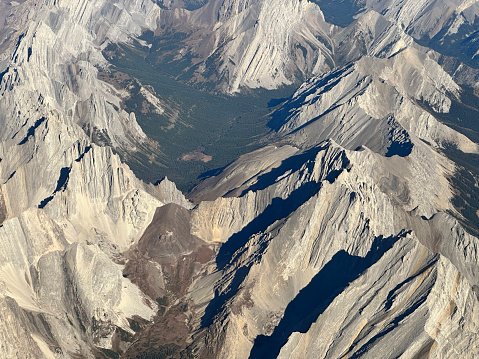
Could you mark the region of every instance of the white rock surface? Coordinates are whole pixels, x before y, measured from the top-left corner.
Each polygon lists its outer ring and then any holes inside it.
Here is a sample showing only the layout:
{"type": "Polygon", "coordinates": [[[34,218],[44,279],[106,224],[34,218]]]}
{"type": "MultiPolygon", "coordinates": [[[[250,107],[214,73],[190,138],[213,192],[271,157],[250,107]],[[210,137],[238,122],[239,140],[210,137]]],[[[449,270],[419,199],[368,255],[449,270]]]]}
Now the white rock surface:
{"type": "MultiPolygon", "coordinates": [[[[476,35],[470,29],[479,13],[479,4],[465,0],[384,1],[372,0],[355,1],[358,10],[354,17],[358,19],[343,29],[325,21],[320,2],[293,0],[277,2],[273,1],[211,0],[203,7],[190,12],[173,6],[173,10],[165,10],[160,14],[162,25],[168,30],[172,28],[188,37],[178,44],[176,60],[184,61],[184,56],[187,52],[195,59],[191,66],[201,63],[195,70],[194,80],[201,83],[207,81],[229,93],[236,93],[245,88],[263,88],[272,89],[301,81],[311,75],[318,75],[356,59],[365,54],[387,58],[411,45],[414,39],[425,42],[439,34],[445,34],[437,43],[455,41],[453,37],[459,30],[472,38],[476,35]]],[[[353,1],[346,1],[344,7],[348,8],[353,1]]]]}
{"type": "MultiPolygon", "coordinates": [[[[394,1],[364,0],[366,9],[372,9],[382,14],[398,23],[402,28],[407,29],[409,33],[416,38],[421,38],[426,36],[430,38],[434,37],[444,27],[448,26],[450,19],[459,14],[466,15],[469,21],[474,22],[474,16],[478,13],[479,9],[477,2],[469,0],[424,0],[416,1],[408,0],[399,2],[394,1]]],[[[453,24],[452,26],[458,26],[453,24]]]]}
{"type": "Polygon", "coordinates": [[[238,92],[242,87],[271,89],[290,84],[297,79],[298,73],[303,75],[321,72],[329,68],[326,59],[331,63],[331,35],[336,31],[335,27],[325,22],[322,13],[317,5],[307,1],[290,0],[284,1],[242,1],[232,0],[222,1],[214,0],[192,14],[192,23],[209,24],[213,29],[210,42],[205,45],[212,50],[208,57],[219,57],[218,72],[220,77],[227,77],[227,92],[232,93],[238,92]],[[210,18],[212,14],[216,15],[212,23],[210,18]]]}
{"type": "Polygon", "coordinates": [[[279,112],[277,143],[243,156],[217,176],[204,182],[192,195],[205,200],[196,207],[192,216],[193,232],[206,241],[224,242],[217,255],[217,270],[192,286],[192,297],[204,302],[203,330],[197,334],[195,344],[200,354],[223,358],[332,358],[363,357],[378,358],[461,357],[474,358],[479,351],[476,313],[479,307],[477,268],[479,239],[466,232],[449,213],[456,213],[451,201],[453,194],[448,178],[455,172],[455,165],[438,151],[449,142],[466,152],[477,153],[477,144],[442,124],[417,103],[422,100],[438,112],[449,112],[450,98],[459,95],[459,87],[432,59],[417,49],[408,47],[387,59],[367,57],[327,75],[314,78],[304,84],[279,112]]]}
{"type": "Polygon", "coordinates": [[[478,146],[467,138],[439,122],[428,112],[418,105],[418,101],[427,105],[437,112],[449,113],[451,102],[450,96],[459,97],[460,88],[444,70],[433,60],[414,48],[409,47],[388,59],[364,57],[352,65],[340,69],[331,75],[313,78],[301,86],[287,106],[291,107],[290,111],[281,115],[285,117],[284,123],[279,130],[280,135],[292,134],[297,142],[310,145],[319,139],[332,138],[348,148],[354,149],[363,144],[380,153],[386,154],[391,141],[410,141],[409,136],[415,136],[439,147],[449,144],[454,144],[464,152],[478,153],[478,146]],[[385,138],[377,137],[378,132],[385,138]]]}
{"type": "Polygon", "coordinates": [[[113,336],[117,327],[132,333],[128,319],[137,316],[150,320],[156,314],[157,304],[141,292],[139,288],[122,275],[125,260],[122,254],[140,237],[153,218],[156,208],[166,203],[189,204],[172,184],[161,185],[161,196],[156,187],[142,183],[109,147],[100,147],[91,142],[91,128],[100,133],[118,150],[135,151],[135,147],[147,138],[133,116],[120,109],[121,95],[113,87],[97,79],[98,68],[107,65],[100,52],[108,41],[128,41],[146,28],[155,28],[159,8],[151,2],[69,1],[26,1],[18,5],[4,30],[10,34],[2,44],[4,55],[1,60],[0,103],[0,191],[1,195],[0,258],[0,300],[2,311],[0,345],[3,358],[94,358],[93,347],[111,348],[113,336]]]}
{"type": "MultiPolygon", "coordinates": [[[[151,229],[145,251],[161,257],[150,244],[163,239],[165,249],[179,246],[166,241],[188,230],[217,250],[215,268],[204,252],[203,268],[188,256],[205,244],[187,232],[178,262],[192,261],[193,284],[183,299],[188,305],[184,320],[192,334],[187,339],[199,357],[238,358],[273,356],[283,358],[397,357],[412,358],[475,357],[479,355],[477,314],[479,309],[478,239],[466,231],[452,215],[459,216],[450,202],[454,194],[449,181],[457,166],[439,152],[449,143],[466,153],[478,153],[478,145],[437,121],[424,104],[441,114],[450,111],[451,99],[460,96],[460,88],[435,61],[436,56],[415,45],[402,28],[415,37],[432,36],[456,13],[470,21],[476,2],[446,1],[365,2],[371,10],[344,30],[326,23],[318,6],[308,1],[213,0],[195,12],[177,9],[169,13],[149,1],[30,1],[0,6],[15,15],[3,18],[0,71],[0,351],[8,358],[95,358],[94,348],[111,348],[116,328],[132,333],[128,320],[137,316],[151,321],[159,306],[123,274],[127,254],[133,259],[146,227],[151,229]],[[278,112],[275,143],[239,158],[219,175],[202,183],[192,195],[195,207],[166,178],[156,186],[143,184],[110,148],[92,144],[92,127],[115,149],[132,151],[146,139],[134,116],[121,110],[121,93],[97,78],[98,67],[108,65],[100,52],[109,41],[127,42],[146,29],[154,30],[170,17],[208,35],[187,51],[205,52],[203,60],[219,57],[216,67],[225,79],[223,89],[233,94],[243,88],[275,88],[314,74],[278,112]],[[171,216],[181,212],[174,229],[163,223],[150,225],[156,209],[164,204],[177,204],[162,208],[171,216]],[[327,74],[322,74],[342,62],[354,61],[327,74]]],[[[163,292],[168,284],[167,272],[148,258],[139,258],[158,278],[148,278],[163,292]]],[[[182,267],[166,254],[171,274],[182,267]]],[[[160,111],[161,105],[150,91],[149,101],[160,111]]],[[[457,22],[450,27],[452,33],[461,26],[457,22]]]]}

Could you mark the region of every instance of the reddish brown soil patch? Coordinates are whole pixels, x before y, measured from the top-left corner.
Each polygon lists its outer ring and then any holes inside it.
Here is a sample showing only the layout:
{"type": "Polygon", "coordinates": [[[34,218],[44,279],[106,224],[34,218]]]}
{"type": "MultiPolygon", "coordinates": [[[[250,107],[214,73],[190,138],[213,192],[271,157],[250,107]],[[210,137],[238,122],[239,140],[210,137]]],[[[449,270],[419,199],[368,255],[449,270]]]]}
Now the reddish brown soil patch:
{"type": "Polygon", "coordinates": [[[183,161],[200,161],[206,163],[211,161],[212,160],[212,156],[204,154],[203,152],[196,150],[195,151],[183,154],[180,159],[183,161]]]}
{"type": "Polygon", "coordinates": [[[121,357],[126,358],[184,358],[185,353],[181,354],[189,343],[186,342],[190,329],[185,323],[187,317],[185,313],[188,307],[182,304],[170,308],[163,314],[159,314],[154,318],[154,322],[146,328],[135,335],[131,344],[121,357]]]}
{"type": "Polygon", "coordinates": [[[116,334],[114,346],[116,352],[121,354],[120,358],[174,358],[183,359],[191,357],[188,349],[192,328],[189,327],[189,321],[194,317],[195,307],[191,307],[186,296],[188,288],[196,277],[202,275],[202,267],[213,259],[215,254],[208,244],[197,237],[192,235],[190,229],[190,211],[176,204],[168,204],[157,209],[152,221],[134,248],[124,255],[128,258],[123,274],[139,287],[146,294],[151,298],[155,299],[158,306],[158,312],[151,322],[146,322],[137,317],[130,321],[130,326],[136,333],[132,339],[120,331],[116,334]]]}

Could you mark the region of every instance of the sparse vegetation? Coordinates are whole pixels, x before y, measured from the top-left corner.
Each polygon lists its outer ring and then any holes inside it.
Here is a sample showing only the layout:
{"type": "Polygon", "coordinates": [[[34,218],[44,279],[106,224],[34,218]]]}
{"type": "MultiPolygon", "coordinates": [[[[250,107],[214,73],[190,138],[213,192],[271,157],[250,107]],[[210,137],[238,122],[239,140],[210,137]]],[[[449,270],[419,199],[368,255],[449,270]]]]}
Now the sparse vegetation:
{"type": "MultiPolygon", "coordinates": [[[[466,23],[459,27],[455,33],[450,31],[450,26],[445,26],[431,39],[426,34],[423,38],[415,40],[421,45],[429,47],[447,56],[451,56],[457,58],[469,66],[475,68],[479,68],[479,61],[475,55],[478,50],[478,46],[477,43],[479,34],[478,30],[479,24],[479,19],[475,18],[474,24],[466,23]]],[[[451,25],[455,19],[450,19],[449,25],[451,25]]]]}
{"type": "MultiPolygon", "coordinates": [[[[137,46],[110,45],[105,51],[105,55],[113,65],[112,72],[120,72],[124,76],[112,76],[123,79],[123,87],[129,81],[129,90],[132,96],[124,101],[125,111],[134,112],[138,122],[148,137],[157,142],[160,146],[156,153],[147,155],[123,156],[138,177],[150,182],[155,182],[166,176],[175,182],[181,191],[187,191],[197,183],[201,174],[226,165],[244,153],[254,150],[260,146],[260,139],[270,131],[267,125],[272,107],[267,105],[273,99],[286,97],[292,93],[292,87],[274,91],[259,90],[245,95],[230,96],[219,94],[213,94],[180,82],[176,78],[181,71],[166,60],[157,63],[158,55],[154,57],[155,45],[150,49],[137,46]],[[165,105],[165,113],[142,113],[144,98],[139,92],[140,84],[154,90],[155,94],[165,105]],[[200,147],[204,156],[197,160],[182,161],[185,155],[194,153],[200,147]]],[[[145,34],[144,38],[153,41],[152,34],[145,34]]],[[[180,33],[176,38],[172,35],[176,42],[182,38],[180,33]]],[[[167,51],[168,47],[163,43],[162,51],[167,51]]]]}
{"type": "Polygon", "coordinates": [[[169,302],[168,297],[166,296],[162,296],[164,297],[160,297],[156,299],[156,300],[158,304],[158,305],[163,306],[167,306],[169,302]]]}
{"type": "Polygon", "coordinates": [[[466,154],[453,147],[445,149],[445,154],[459,166],[457,171],[450,180],[455,193],[452,203],[456,209],[461,213],[462,217],[457,218],[468,232],[479,237],[479,155],[475,154],[466,154]]]}
{"type": "Polygon", "coordinates": [[[141,353],[136,356],[137,359],[164,359],[171,358],[178,352],[180,348],[178,345],[172,343],[170,344],[162,345],[157,348],[150,348],[141,353]]]}

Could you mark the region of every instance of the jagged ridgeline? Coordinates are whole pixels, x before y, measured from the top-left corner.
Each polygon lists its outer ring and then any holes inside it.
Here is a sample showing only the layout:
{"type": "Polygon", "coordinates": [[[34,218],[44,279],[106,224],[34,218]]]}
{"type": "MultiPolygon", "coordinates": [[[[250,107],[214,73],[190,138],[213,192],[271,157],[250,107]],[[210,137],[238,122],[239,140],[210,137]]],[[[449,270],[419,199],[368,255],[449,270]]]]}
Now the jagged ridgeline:
{"type": "Polygon", "coordinates": [[[94,358],[235,358],[479,358],[479,108],[476,36],[479,3],[459,0],[354,1],[304,0],[90,0],[24,0],[0,3],[0,358],[65,359],[94,358]]]}
{"type": "MultiPolygon", "coordinates": [[[[222,14],[226,5],[220,2],[198,3],[194,11],[173,15],[183,6],[190,10],[191,3],[160,3],[165,12],[160,20],[161,26],[155,30],[147,30],[129,44],[110,44],[103,52],[111,65],[105,73],[100,73],[101,78],[119,87],[128,88],[129,93],[122,103],[124,109],[135,113],[141,127],[159,145],[153,153],[148,149],[133,154],[119,152],[141,179],[153,182],[166,175],[177,183],[180,189],[186,191],[214,169],[221,168],[242,154],[258,148],[260,139],[268,132],[268,116],[277,100],[290,95],[294,86],[312,74],[328,71],[365,55],[390,56],[413,42],[414,37],[419,40],[434,32],[431,25],[403,16],[400,23],[395,24],[391,6],[384,2],[379,4],[357,1],[330,2],[320,1],[298,7],[279,7],[273,11],[258,0],[241,11],[222,14]],[[305,22],[295,22],[290,29],[270,21],[283,18],[290,9],[305,22]],[[221,22],[222,33],[215,30],[216,18],[211,18],[213,13],[230,20],[221,22]],[[282,91],[250,90],[263,87],[270,88],[281,87],[282,91]],[[250,21],[241,22],[244,15],[258,19],[254,24],[250,21]],[[242,88],[241,95],[225,96],[222,92],[238,92],[242,88]],[[267,32],[276,35],[265,42],[263,38],[267,32]],[[408,20],[408,31],[402,31],[398,26],[405,26],[408,20]],[[317,13],[313,22],[307,12],[317,13]],[[274,73],[266,75],[272,66],[276,69],[274,73]],[[240,43],[236,31],[242,34],[240,43]],[[381,17],[376,11],[386,14],[381,17]]],[[[412,8],[423,16],[449,25],[452,20],[434,11],[423,14],[420,9],[412,8]]],[[[444,48],[444,54],[452,53],[444,48]]]]}

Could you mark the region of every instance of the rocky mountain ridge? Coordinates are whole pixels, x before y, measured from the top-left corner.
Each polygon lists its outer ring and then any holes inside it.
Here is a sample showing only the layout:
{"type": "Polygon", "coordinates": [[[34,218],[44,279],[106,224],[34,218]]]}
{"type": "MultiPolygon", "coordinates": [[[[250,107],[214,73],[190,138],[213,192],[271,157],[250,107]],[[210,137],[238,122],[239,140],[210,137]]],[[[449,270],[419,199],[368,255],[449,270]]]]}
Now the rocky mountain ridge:
{"type": "MultiPolygon", "coordinates": [[[[450,78],[438,66],[434,77],[418,72],[400,71],[412,75],[405,82],[426,80],[431,86],[412,86],[422,94],[402,92],[401,79],[393,75],[394,63],[407,55],[409,64],[428,64],[426,60],[410,61],[410,56],[418,53],[410,48],[388,60],[362,58],[356,64],[304,84],[291,99],[290,112],[279,132],[279,143],[242,157],[218,176],[205,181],[198,190],[198,195],[223,196],[212,202],[202,202],[195,211],[193,232],[207,241],[225,241],[215,260],[222,278],[217,281],[204,315],[202,325],[207,327],[197,337],[200,357],[398,357],[474,357],[478,351],[472,343],[477,334],[475,320],[472,316],[478,303],[475,271],[477,238],[465,232],[449,213],[456,211],[449,204],[453,195],[448,179],[454,171],[454,164],[435,150],[443,144],[455,141],[463,150],[477,152],[477,145],[440,124],[422,109],[412,110],[414,98],[420,98],[448,112],[445,99],[450,78]],[[374,91],[380,104],[396,103],[409,108],[408,123],[398,119],[395,130],[370,130],[368,121],[375,119],[383,126],[390,126],[395,115],[383,116],[377,103],[373,114],[360,105],[372,104],[369,86],[376,86],[375,78],[382,73],[392,75],[389,80],[383,77],[378,83],[391,86],[405,97],[390,102],[391,91],[374,91]],[[363,66],[370,61],[389,62],[390,70],[382,72],[380,66],[363,66]],[[363,82],[355,76],[356,72],[368,71],[371,77],[363,82]],[[326,137],[336,138],[318,145],[326,128],[326,137]],[[355,119],[349,133],[347,119],[355,119]],[[343,81],[353,75],[349,88],[343,81]],[[375,133],[374,141],[363,134],[375,133]],[[388,153],[394,146],[402,151],[388,153]],[[428,118],[413,125],[410,121],[428,118]],[[444,279],[456,275],[456,281],[444,279]],[[433,85],[431,79],[441,79],[433,85]]],[[[196,290],[203,290],[200,282],[196,290]]]]}
{"type": "MultiPolygon", "coordinates": [[[[319,2],[211,1],[207,2],[93,1],[28,1],[0,5],[13,15],[3,18],[0,94],[0,175],[1,181],[0,270],[0,349],[5,358],[84,358],[181,357],[218,358],[293,357],[344,358],[348,357],[473,358],[479,355],[477,311],[479,307],[478,238],[467,229],[475,226],[453,202],[461,189],[454,185],[462,167],[447,154],[451,147],[463,157],[478,155],[478,144],[440,121],[440,116],[452,115],[455,102],[461,102],[464,90],[438,63],[439,54],[416,44],[412,38],[440,34],[431,24],[447,24],[450,19],[436,12],[442,2],[406,2],[397,8],[388,2],[366,2],[367,11],[344,29],[326,22],[319,2]],[[154,185],[141,182],[117,154],[159,150],[136,122],[135,115],[121,107],[125,93],[102,80],[98,69],[108,71],[108,62],[102,52],[111,41],[146,47],[145,29],[166,37],[183,19],[192,39],[205,34],[203,41],[187,43],[189,52],[207,51],[199,57],[199,70],[214,54],[220,60],[213,64],[219,87],[231,93],[248,88],[272,88],[312,76],[272,114],[270,135],[261,149],[241,156],[215,176],[206,179],[189,194],[190,201],[167,178],[154,185]]],[[[459,15],[475,11],[475,2],[443,2],[459,15]]],[[[477,207],[470,192],[467,202],[477,207]]],[[[473,167],[465,167],[474,179],[473,167]]]]}
{"type": "Polygon", "coordinates": [[[1,140],[2,248],[2,356],[6,358],[19,357],[51,358],[56,357],[95,357],[92,347],[110,348],[117,327],[132,332],[127,318],[138,316],[151,319],[157,307],[138,288],[122,275],[123,252],[142,234],[151,221],[156,208],[173,200],[185,205],[186,201],[167,180],[156,187],[142,183],[109,147],[100,147],[94,144],[102,136],[115,148],[133,151],[148,140],[133,116],[120,109],[121,93],[97,78],[97,67],[107,65],[100,52],[104,41],[126,41],[141,34],[142,27],[148,26],[148,18],[158,8],[149,3],[71,2],[26,2],[9,4],[13,14],[3,29],[6,34],[1,74],[1,140]]]}
{"type": "Polygon", "coordinates": [[[434,1],[426,0],[419,2],[361,1],[344,1],[341,6],[330,1],[291,1],[278,3],[259,1],[244,3],[240,1],[210,1],[200,8],[190,12],[172,4],[164,9],[160,17],[161,26],[155,34],[160,36],[159,46],[153,48],[152,58],[159,57],[159,62],[165,64],[178,63],[183,70],[174,74],[186,80],[202,84],[214,83],[221,91],[236,93],[247,88],[275,88],[293,83],[298,84],[311,75],[322,74],[366,54],[386,57],[415,41],[423,45],[431,47],[443,54],[455,57],[477,67],[474,61],[477,49],[474,38],[477,7],[476,2],[464,1],[434,1]],[[167,55],[161,51],[161,37],[170,36],[179,35],[176,47],[167,46],[167,55]],[[335,16],[344,12],[349,21],[335,21],[335,16]]]}

